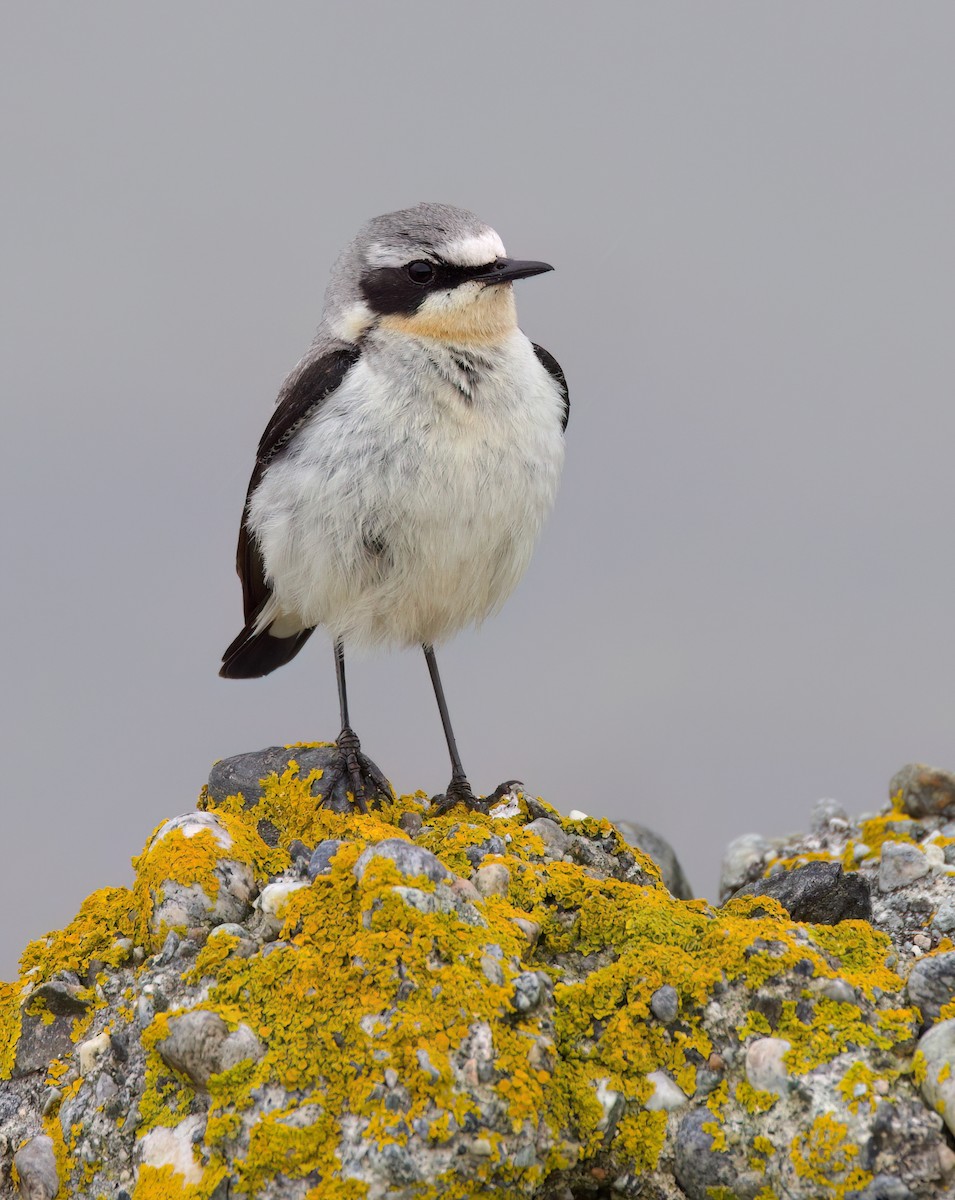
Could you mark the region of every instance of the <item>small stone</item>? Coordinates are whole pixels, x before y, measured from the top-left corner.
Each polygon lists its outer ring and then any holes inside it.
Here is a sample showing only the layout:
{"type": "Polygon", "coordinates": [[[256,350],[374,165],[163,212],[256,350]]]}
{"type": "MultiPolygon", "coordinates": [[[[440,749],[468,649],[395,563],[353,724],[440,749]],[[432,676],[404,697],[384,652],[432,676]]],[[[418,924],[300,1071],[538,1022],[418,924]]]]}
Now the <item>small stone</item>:
{"type": "Polygon", "coordinates": [[[947,1019],[932,1026],[919,1040],[918,1047],[925,1059],[926,1073],[921,1086],[922,1095],[929,1107],[941,1114],[950,1132],[955,1132],[955,1019],[947,1019]]]}
{"type": "Polygon", "coordinates": [[[526,937],[531,948],[536,947],[540,932],[540,925],[526,918],[512,918],[513,922],[521,931],[526,937]]]}
{"type": "Polygon", "coordinates": [[[441,1074],[431,1061],[426,1049],[420,1048],[416,1051],[416,1056],[420,1069],[427,1074],[432,1081],[440,1080],[441,1074]]]}
{"type": "Polygon", "coordinates": [[[940,905],[933,919],[932,924],[942,933],[948,933],[955,929],[955,901],[947,900],[940,905]]]}
{"type": "Polygon", "coordinates": [[[308,886],[301,880],[283,879],[267,885],[261,892],[255,905],[267,916],[277,920],[281,918],[281,913],[290,895],[308,886]]]}
{"type": "Polygon", "coordinates": [[[921,848],[930,867],[940,870],[946,865],[945,852],[945,848],[936,844],[928,843],[930,844],[923,844],[921,848]]]}
{"type": "Polygon", "coordinates": [[[488,954],[483,954],[480,960],[481,969],[489,983],[495,986],[501,986],[504,982],[504,975],[503,968],[499,960],[488,954]]]}
{"type": "Polygon", "coordinates": [[[245,927],[236,923],[225,923],[215,926],[210,932],[208,937],[234,936],[243,939],[248,939],[252,936],[245,927]]]}
{"type": "Polygon", "coordinates": [[[879,875],[879,890],[885,893],[907,885],[926,875],[930,869],[930,864],[918,846],[909,843],[885,842],[882,847],[879,875]]]}
{"type": "Polygon", "coordinates": [[[719,889],[721,902],[737,891],[744,885],[760,876],[772,851],[772,846],[766,839],[757,834],[744,834],[731,841],[725,853],[722,862],[719,889]]]}
{"type": "Polygon", "coordinates": [[[625,1102],[621,1093],[609,1087],[609,1080],[602,1078],[597,1081],[597,1098],[601,1105],[603,1115],[596,1125],[596,1129],[601,1132],[608,1133],[615,1128],[623,1111],[625,1102]]]}
{"type": "Polygon", "coordinates": [[[688,1102],[688,1098],[682,1090],[663,1070],[648,1073],[647,1080],[654,1086],[654,1091],[643,1107],[650,1111],[672,1111],[688,1102]]]}
{"type": "Polygon", "coordinates": [[[516,1010],[520,1012],[528,1012],[539,1004],[542,993],[541,984],[537,975],[532,972],[522,972],[513,981],[514,991],[512,997],[512,1002],[516,1010]]]}
{"type": "Polygon", "coordinates": [[[552,861],[560,861],[564,854],[568,852],[573,840],[571,835],[567,834],[559,824],[550,818],[542,817],[529,823],[525,829],[539,837],[544,845],[544,856],[552,861]]]}
{"type": "Polygon", "coordinates": [[[167,935],[161,950],[156,960],[157,967],[162,967],[168,965],[176,956],[179,949],[180,941],[178,934],[174,931],[170,931],[167,935]]]}
{"type": "Polygon", "coordinates": [[[454,895],[470,904],[479,903],[483,896],[471,880],[461,877],[455,876],[450,883],[450,889],[454,895]]]}
{"type": "Polygon", "coordinates": [[[194,1142],[202,1137],[205,1126],[205,1115],[193,1115],[171,1127],[159,1126],[149,1131],[138,1144],[138,1152],[142,1164],[157,1168],[170,1167],[187,1185],[195,1185],[202,1181],[203,1172],[193,1153],[194,1142]]]}
{"type": "Polygon", "coordinates": [[[948,951],[920,959],[911,969],[906,985],[909,1002],[919,1007],[924,1025],[932,1025],[939,1019],[941,1008],[955,999],[955,951],[948,951]]]}
{"type": "Polygon", "coordinates": [[[669,1024],[676,1020],[679,1014],[679,996],[677,990],[670,985],[663,985],[655,990],[650,999],[650,1010],[656,1018],[665,1024],[669,1024]]]}
{"type": "Polygon", "coordinates": [[[261,1057],[262,1047],[250,1029],[241,1034],[242,1026],[231,1035],[224,1020],[212,1011],[197,1009],[169,1019],[170,1034],[156,1047],[167,1065],[185,1074],[200,1088],[205,1088],[212,1076],[244,1059],[261,1057]]]}
{"type": "Polygon", "coordinates": [[[104,1032],[98,1036],[87,1040],[77,1045],[76,1050],[79,1074],[84,1077],[90,1074],[100,1059],[109,1052],[111,1041],[109,1032],[104,1032]]]}
{"type": "Polygon", "coordinates": [[[824,979],[819,988],[820,993],[827,998],[836,1002],[850,1004],[858,1006],[858,995],[855,989],[846,980],[839,978],[833,979],[824,979]]]}
{"type": "Polygon", "coordinates": [[[568,819],[572,821],[588,820],[588,814],[580,810],[572,809],[568,814],[568,819]]]}
{"type": "Polygon", "coordinates": [[[468,1147],[470,1153],[478,1157],[488,1157],[492,1154],[493,1150],[491,1142],[485,1138],[474,1138],[470,1143],[468,1147]]]}
{"type": "Polygon", "coordinates": [[[898,1178],[881,1173],[874,1177],[866,1188],[859,1192],[852,1193],[853,1200],[913,1200],[913,1195],[909,1188],[898,1178]]]}
{"type": "Polygon", "coordinates": [[[327,839],[318,843],[311,855],[306,870],[307,877],[312,880],[319,876],[331,874],[331,861],[344,843],[337,839],[327,839]]]}
{"type": "Polygon", "coordinates": [[[761,1091],[771,1092],[781,1096],[786,1094],[792,1083],[784,1058],[785,1053],[791,1048],[791,1043],[785,1039],[770,1037],[764,1037],[751,1042],[746,1048],[745,1069],[747,1080],[752,1087],[761,1091]]]}
{"type": "Polygon", "coordinates": [[[913,817],[937,816],[955,810],[955,774],[919,763],[912,763],[905,766],[892,777],[889,786],[890,799],[902,792],[902,803],[906,812],[913,817]]]}
{"type": "Polygon", "coordinates": [[[19,1191],[21,1200],[51,1200],[58,1195],[59,1183],[52,1137],[40,1135],[30,1139],[15,1153],[13,1161],[19,1175],[20,1183],[19,1191]]]}
{"type": "Polygon", "coordinates": [[[510,885],[510,873],[507,867],[499,863],[492,863],[478,869],[472,877],[472,882],[481,896],[486,897],[493,895],[506,896],[510,885]]]}
{"type": "Polygon", "coordinates": [[[825,798],[817,800],[812,809],[810,820],[813,831],[820,834],[826,834],[835,827],[836,831],[842,832],[848,828],[849,823],[848,812],[834,799],[825,798]]]}
{"type": "Polygon", "coordinates": [[[418,813],[410,811],[406,811],[401,816],[397,825],[413,839],[420,834],[423,827],[423,817],[418,813]]]}
{"type": "Polygon", "coordinates": [[[360,881],[364,876],[366,871],[374,859],[386,859],[392,861],[400,873],[409,878],[423,876],[435,883],[448,879],[450,873],[434,854],[420,846],[402,839],[391,838],[367,847],[358,858],[353,869],[355,875],[360,881]]]}

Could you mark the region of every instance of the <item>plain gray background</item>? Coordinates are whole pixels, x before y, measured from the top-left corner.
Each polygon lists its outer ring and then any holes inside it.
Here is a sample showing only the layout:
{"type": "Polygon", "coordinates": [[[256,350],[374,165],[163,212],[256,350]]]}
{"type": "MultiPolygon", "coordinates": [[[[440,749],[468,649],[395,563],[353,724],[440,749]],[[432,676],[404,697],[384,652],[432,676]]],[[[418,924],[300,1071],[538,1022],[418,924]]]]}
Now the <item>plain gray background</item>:
{"type": "MultiPolygon", "coordinates": [[[[713,896],[721,848],[737,833],[805,827],[813,800],[830,794],[855,811],[879,806],[892,771],[912,758],[955,767],[953,382],[955,9],[947,3],[543,3],[3,4],[2,13],[3,662],[2,976],[12,977],[24,941],[67,921],[89,890],[131,879],[129,860],[158,821],[191,807],[213,759],[275,743],[335,737],[338,727],[331,649],[318,635],[294,664],[257,683],[218,680],[218,657],[242,624],[233,545],[254,450],[282,378],[311,340],[331,259],[367,217],[428,198],[468,206],[499,229],[511,254],[554,262],[556,273],[517,285],[522,326],[564,364],[573,401],[562,495],[525,581],[498,619],[452,643],[440,657],[464,761],[478,789],[516,775],[559,807],[649,822],[674,842],[697,890],[713,896]]],[[[401,789],[443,789],[450,772],[423,659],[410,651],[351,665],[352,717],[365,745],[401,789]]]]}

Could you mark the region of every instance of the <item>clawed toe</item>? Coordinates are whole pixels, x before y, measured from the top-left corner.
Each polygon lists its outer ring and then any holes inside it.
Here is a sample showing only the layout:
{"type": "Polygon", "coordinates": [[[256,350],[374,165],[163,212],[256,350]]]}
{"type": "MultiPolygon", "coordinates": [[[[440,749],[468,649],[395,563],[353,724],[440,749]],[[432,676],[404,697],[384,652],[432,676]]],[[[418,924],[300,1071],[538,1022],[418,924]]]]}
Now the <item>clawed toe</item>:
{"type": "Polygon", "coordinates": [[[361,813],[367,812],[369,806],[378,807],[383,802],[389,802],[395,797],[390,783],[375,763],[361,751],[359,740],[352,730],[345,728],[339,736],[335,759],[323,775],[318,803],[339,812],[352,811],[356,806],[361,813]]]}
{"type": "Polygon", "coordinates": [[[432,797],[435,815],[442,815],[461,803],[470,811],[480,812],[486,814],[510,792],[515,788],[523,786],[519,780],[510,780],[500,784],[493,792],[486,797],[480,798],[475,796],[466,778],[454,776],[446,793],[432,797]]]}

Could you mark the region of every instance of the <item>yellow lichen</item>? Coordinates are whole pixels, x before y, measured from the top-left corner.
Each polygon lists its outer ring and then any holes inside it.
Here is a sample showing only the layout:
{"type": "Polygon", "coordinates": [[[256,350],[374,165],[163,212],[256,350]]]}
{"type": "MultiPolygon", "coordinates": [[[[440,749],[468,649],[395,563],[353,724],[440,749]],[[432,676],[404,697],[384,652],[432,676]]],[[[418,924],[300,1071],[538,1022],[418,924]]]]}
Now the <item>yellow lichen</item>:
{"type": "Polygon", "coordinates": [[[815,1118],[808,1130],[795,1136],[790,1144],[791,1159],[797,1176],[809,1180],[820,1188],[819,1196],[839,1200],[843,1200],[847,1193],[862,1190],[872,1181],[872,1174],[857,1165],[859,1147],[847,1139],[848,1126],[838,1121],[830,1113],[823,1113],[815,1118]]]}
{"type": "MultiPolygon", "coordinates": [[[[66,967],[86,974],[95,957],[110,963],[116,938],[136,936],[153,949],[163,933],[149,923],[166,880],[201,887],[212,901],[220,884],[216,865],[228,858],[248,865],[259,887],[288,866],[290,841],[343,840],[327,874],[287,896],[278,940],[266,952],[243,957],[236,936],[209,937],[185,976],[201,992],[199,1006],[218,1013],[232,1029],[244,1022],[261,1038],[265,1053],[209,1080],[202,1183],[172,1192],[169,1169],[142,1168],[134,1200],[177,1194],[205,1200],[229,1171],[247,1195],[265,1194],[274,1176],[322,1175],[309,1200],[358,1200],[366,1185],[344,1177],[337,1153],[345,1119],[374,1152],[405,1142],[424,1125],[432,1145],[441,1145],[468,1121],[477,1121],[486,1153],[470,1164],[467,1184],[452,1169],[434,1185],[449,1200],[514,1193],[578,1162],[599,1161],[614,1170],[651,1171],[660,1159],[668,1114],[644,1109],[653,1089],[646,1076],[661,1069],[692,1095],[697,1067],[714,1050],[701,1019],[707,1004],[731,982],[756,991],[790,979],[797,963],[808,960],[817,979],[844,977],[871,996],[902,984],[885,963],[891,944],[860,921],[829,927],[800,927],[772,898],[744,896],[715,912],[703,901],[676,901],[658,882],[657,870],[639,850],[629,850],[643,874],[639,883],[595,879],[576,863],[543,861],[543,842],[519,820],[492,819],[480,813],[431,815],[421,843],[461,876],[472,875],[474,850],[496,835],[507,843],[506,853],[488,858],[508,866],[508,894],[470,900],[483,923],[475,924],[452,911],[412,909],[395,887],[435,893],[433,882],[402,878],[392,862],[374,858],[360,881],[352,870],[365,845],[408,835],[397,824],[405,813],[425,815],[420,796],[405,796],[370,814],[337,814],[315,804],[321,773],[301,774],[295,763],[264,781],[261,798],[249,806],[238,796],[199,805],[212,812],[232,843],[225,848],[209,829],[187,838],[179,829],[151,841],[138,860],[136,886],[91,897],[72,926],[32,947],[24,967],[37,982],[66,967]],[[493,1029],[492,1127],[483,1102],[463,1082],[475,1052],[470,1041],[476,1023],[493,1029]],[[540,1010],[516,1011],[513,979],[520,970],[550,974],[554,997],[552,1026],[540,1010]],[[665,983],[677,990],[681,1020],[672,1026],[653,1019],[649,998],[665,983]],[[538,1162],[519,1169],[512,1161],[515,1135],[538,1146],[538,1162]],[[253,1095],[266,1086],[284,1089],[288,1102],[263,1113],[253,1095]],[[607,1092],[620,1096],[623,1110],[611,1135],[605,1127],[607,1092]],[[574,963],[596,954],[585,970],[562,976],[554,960],[574,963]],[[264,819],[278,831],[278,845],[269,848],[257,832],[264,819]],[[501,982],[490,982],[482,965],[491,946],[501,982]],[[382,1103],[397,1078],[401,1104],[382,1103]],[[517,921],[537,926],[535,947],[517,921]]],[[[774,1025],[753,1009],[737,1030],[740,1040],[772,1033],[790,1041],[789,1070],[808,1071],[852,1045],[893,1048],[912,1039],[911,1010],[865,1012],[817,997],[809,1024],[796,1017],[796,1001],[784,1001],[774,1025]]],[[[158,1013],[142,1036],[147,1068],[138,1135],[157,1125],[177,1125],[195,1104],[193,1085],[165,1065],[157,1049],[176,1013],[158,1013]]],[[[776,1096],[724,1080],[707,1099],[714,1150],[726,1149],[723,1116],[730,1105],[762,1113],[776,1096]]],[[[55,1143],[63,1181],[82,1178],[71,1135],[55,1143]]],[[[624,847],[610,823],[589,818],[562,826],[624,847]]],[[[813,1127],[793,1153],[815,1170],[823,1132],[813,1127]]],[[[0,1018],[16,1023],[20,989],[0,991],[0,1018]]],[[[757,1136],[751,1151],[764,1163],[772,1144],[757,1136]]],[[[59,1080],[66,1068],[53,1064],[47,1077],[59,1080]]],[[[46,1127],[60,1129],[54,1112],[46,1127]]]]}

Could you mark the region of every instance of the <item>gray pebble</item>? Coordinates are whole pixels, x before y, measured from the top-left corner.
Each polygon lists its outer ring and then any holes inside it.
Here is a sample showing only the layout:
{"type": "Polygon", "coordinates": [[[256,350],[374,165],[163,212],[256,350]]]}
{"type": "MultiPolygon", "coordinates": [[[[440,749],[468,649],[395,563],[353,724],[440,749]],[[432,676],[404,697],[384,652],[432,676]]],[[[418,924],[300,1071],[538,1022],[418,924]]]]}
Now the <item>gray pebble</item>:
{"type": "Polygon", "coordinates": [[[340,848],[344,844],[341,840],[327,839],[319,843],[311,854],[306,871],[308,878],[313,881],[317,876],[331,874],[331,861],[340,848]]]}
{"type": "Polygon", "coordinates": [[[772,853],[772,846],[765,838],[757,834],[744,834],[731,841],[724,855],[721,868],[719,891],[721,903],[745,884],[757,878],[762,874],[767,857],[772,853]]]}
{"type": "Polygon", "coordinates": [[[889,794],[893,799],[901,790],[903,807],[909,815],[915,817],[935,816],[955,810],[955,774],[919,763],[912,763],[905,766],[893,776],[889,786],[889,794]]]}
{"type": "Polygon", "coordinates": [[[366,848],[359,857],[354,866],[354,873],[358,879],[362,879],[370,863],[375,859],[390,859],[395,865],[400,873],[411,878],[422,875],[436,883],[448,879],[450,874],[447,869],[434,854],[424,848],[401,839],[394,838],[384,840],[366,848]]]}
{"type": "Polygon", "coordinates": [[[13,1160],[20,1177],[20,1200],[53,1200],[59,1190],[59,1183],[52,1138],[46,1135],[41,1135],[31,1139],[17,1151],[13,1160]]]}
{"type": "Polygon", "coordinates": [[[932,923],[941,933],[948,933],[955,928],[955,902],[946,899],[939,907],[933,919],[932,923]]]}
{"type": "Polygon", "coordinates": [[[924,1025],[933,1025],[939,1018],[941,1008],[955,999],[955,950],[921,958],[912,967],[906,985],[909,1001],[920,1009],[924,1025]]]}
{"type": "Polygon", "coordinates": [[[199,1087],[205,1088],[212,1076],[242,1061],[250,1059],[257,1061],[264,1052],[261,1042],[247,1025],[240,1025],[234,1033],[230,1033],[226,1024],[217,1014],[208,1010],[193,1010],[171,1019],[169,1023],[170,1033],[158,1046],[159,1053],[168,1065],[186,1075],[199,1087]]]}
{"type": "Polygon", "coordinates": [[[536,1007],[540,1002],[542,993],[541,982],[537,975],[532,972],[522,972],[513,980],[514,992],[511,1000],[516,1010],[520,1012],[526,1012],[536,1007]]]}
{"type": "Polygon", "coordinates": [[[654,991],[650,1001],[651,1012],[661,1022],[668,1024],[676,1020],[679,1014],[679,997],[676,989],[670,985],[663,985],[654,991]]]}
{"type": "Polygon", "coordinates": [[[558,823],[547,817],[541,817],[527,824],[525,829],[539,837],[544,844],[545,857],[554,861],[560,860],[564,854],[568,852],[572,842],[572,837],[566,833],[558,823]]]}
{"type": "Polygon", "coordinates": [[[885,842],[882,847],[879,875],[879,889],[884,893],[907,885],[929,873],[930,863],[918,847],[909,843],[885,842]]]}
{"type": "Polygon", "coordinates": [[[844,828],[848,826],[849,820],[847,811],[834,799],[824,798],[816,801],[811,812],[811,827],[814,832],[824,834],[829,832],[834,822],[839,827],[844,828]]]}
{"type": "Polygon", "coordinates": [[[510,883],[510,873],[507,867],[498,863],[491,863],[477,870],[473,876],[471,881],[479,893],[485,897],[492,895],[507,895],[510,883]]]}

